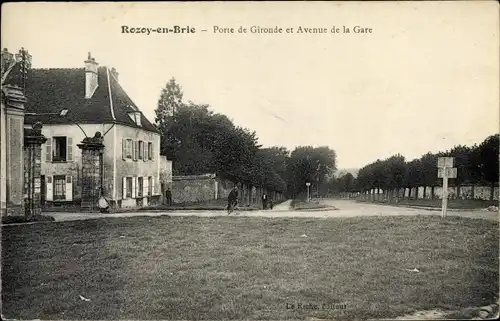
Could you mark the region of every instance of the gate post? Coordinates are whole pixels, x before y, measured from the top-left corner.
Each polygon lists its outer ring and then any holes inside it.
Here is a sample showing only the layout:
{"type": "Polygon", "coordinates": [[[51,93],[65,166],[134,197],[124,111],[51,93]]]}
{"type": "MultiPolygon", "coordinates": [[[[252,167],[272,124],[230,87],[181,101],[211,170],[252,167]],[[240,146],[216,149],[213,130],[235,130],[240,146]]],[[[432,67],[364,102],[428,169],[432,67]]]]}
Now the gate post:
{"type": "Polygon", "coordinates": [[[103,193],[103,151],[104,147],[102,134],[100,132],[96,132],[94,137],[87,137],[83,139],[81,143],[77,145],[82,151],[82,162],[81,189],[82,193],[81,200],[81,208],[92,211],[97,208],[97,205],[99,198],[103,193]]]}
{"type": "Polygon", "coordinates": [[[30,219],[33,216],[41,214],[41,145],[45,143],[47,139],[41,134],[42,127],[42,123],[38,122],[33,124],[32,129],[24,129],[24,194],[25,216],[30,219]]]}

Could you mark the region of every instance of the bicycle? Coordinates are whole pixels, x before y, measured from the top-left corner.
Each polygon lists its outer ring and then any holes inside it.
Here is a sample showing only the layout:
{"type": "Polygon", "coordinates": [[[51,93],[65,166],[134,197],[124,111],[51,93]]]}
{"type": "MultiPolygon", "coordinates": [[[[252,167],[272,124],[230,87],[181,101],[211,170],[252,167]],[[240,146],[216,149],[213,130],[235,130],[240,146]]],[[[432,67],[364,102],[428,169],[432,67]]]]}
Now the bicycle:
{"type": "Polygon", "coordinates": [[[228,213],[229,216],[235,209],[237,207],[238,201],[234,201],[234,202],[228,204],[228,209],[227,207],[228,213]]]}

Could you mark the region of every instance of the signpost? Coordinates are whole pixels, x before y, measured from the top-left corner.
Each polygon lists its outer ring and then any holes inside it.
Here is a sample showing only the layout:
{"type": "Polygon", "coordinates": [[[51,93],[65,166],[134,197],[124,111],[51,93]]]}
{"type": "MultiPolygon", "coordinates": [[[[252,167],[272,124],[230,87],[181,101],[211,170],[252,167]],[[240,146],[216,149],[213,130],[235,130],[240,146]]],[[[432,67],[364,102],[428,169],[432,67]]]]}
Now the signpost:
{"type": "Polygon", "coordinates": [[[446,217],[447,206],[448,198],[448,178],[457,178],[457,168],[453,168],[453,157],[439,157],[437,166],[438,168],[438,178],[443,178],[442,205],[442,218],[446,217]]]}
{"type": "Polygon", "coordinates": [[[311,183],[309,182],[306,183],[307,189],[307,202],[311,201],[310,200],[310,189],[311,183]]]}

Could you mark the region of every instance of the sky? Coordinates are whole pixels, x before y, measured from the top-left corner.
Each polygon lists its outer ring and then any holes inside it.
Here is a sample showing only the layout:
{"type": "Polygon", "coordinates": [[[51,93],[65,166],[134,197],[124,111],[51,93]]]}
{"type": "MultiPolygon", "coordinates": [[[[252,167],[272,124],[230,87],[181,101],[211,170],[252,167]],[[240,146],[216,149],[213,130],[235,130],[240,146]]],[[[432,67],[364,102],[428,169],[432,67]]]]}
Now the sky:
{"type": "Polygon", "coordinates": [[[14,52],[24,46],[33,57],[33,68],[82,68],[89,51],[100,65],[117,68],[120,83],[151,122],[161,90],[172,76],[182,86],[185,101],[209,104],[215,112],[225,114],[236,124],[256,131],[262,146],[284,146],[290,149],[300,145],[328,146],[337,152],[337,168],[359,168],[373,161],[399,153],[411,160],[429,152],[444,151],[457,144],[472,145],[499,131],[499,22],[497,1],[471,2],[336,2],[200,3],[7,3],[2,6],[2,47],[14,52]],[[122,27],[172,28],[176,25],[196,29],[196,33],[140,34],[122,33],[122,27]],[[281,27],[283,33],[238,33],[239,26],[268,28],[281,27]],[[306,28],[327,28],[328,34],[296,33],[299,26],[306,28]],[[234,33],[214,33],[214,26],[234,29],[234,33]],[[333,27],[343,30],[343,26],[349,27],[352,33],[330,33],[333,27]],[[371,33],[353,33],[354,26],[371,29],[371,33]],[[294,28],[294,33],[286,33],[286,28],[294,28]]]}

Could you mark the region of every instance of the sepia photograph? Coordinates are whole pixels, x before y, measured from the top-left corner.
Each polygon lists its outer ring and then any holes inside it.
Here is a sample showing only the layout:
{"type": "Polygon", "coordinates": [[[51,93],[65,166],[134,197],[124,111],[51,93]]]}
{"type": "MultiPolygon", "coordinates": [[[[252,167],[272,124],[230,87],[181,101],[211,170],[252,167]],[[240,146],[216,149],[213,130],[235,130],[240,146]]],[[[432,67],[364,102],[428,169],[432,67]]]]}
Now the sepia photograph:
{"type": "Polygon", "coordinates": [[[500,21],[498,1],[369,1],[3,2],[1,13],[0,209],[1,220],[1,316],[3,320],[319,320],[491,320],[499,318],[500,21]]]}

